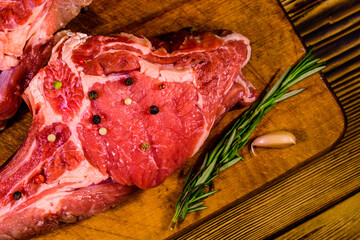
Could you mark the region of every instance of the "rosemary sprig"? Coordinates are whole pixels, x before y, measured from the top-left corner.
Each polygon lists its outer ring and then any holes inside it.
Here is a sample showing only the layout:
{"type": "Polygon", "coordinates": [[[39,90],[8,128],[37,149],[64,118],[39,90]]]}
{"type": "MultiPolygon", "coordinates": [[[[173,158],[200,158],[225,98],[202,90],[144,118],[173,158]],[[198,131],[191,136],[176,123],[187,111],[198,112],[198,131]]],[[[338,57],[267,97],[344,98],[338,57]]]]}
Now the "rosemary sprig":
{"type": "Polygon", "coordinates": [[[287,92],[290,87],[308,77],[320,71],[325,68],[324,63],[319,63],[320,59],[314,59],[310,51],[293,69],[291,65],[272,86],[266,93],[263,98],[258,100],[242,114],[232,127],[214,147],[206,154],[201,167],[198,171],[193,173],[191,167],[187,175],[182,193],[177,202],[174,215],[172,220],[170,229],[173,230],[179,218],[183,221],[188,213],[205,209],[203,200],[218,191],[215,190],[205,191],[208,187],[212,185],[213,179],[218,176],[219,172],[228,168],[240,161],[245,161],[238,153],[241,148],[247,144],[249,137],[267,112],[278,103],[302,92],[304,88],[287,92]]]}

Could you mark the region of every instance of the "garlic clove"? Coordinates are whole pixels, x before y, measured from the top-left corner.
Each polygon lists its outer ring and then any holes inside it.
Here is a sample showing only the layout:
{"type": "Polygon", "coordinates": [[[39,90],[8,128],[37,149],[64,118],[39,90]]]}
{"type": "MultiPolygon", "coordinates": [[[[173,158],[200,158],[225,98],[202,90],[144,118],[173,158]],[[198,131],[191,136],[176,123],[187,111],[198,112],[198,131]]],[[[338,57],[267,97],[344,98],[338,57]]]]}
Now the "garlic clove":
{"type": "Polygon", "coordinates": [[[264,134],[258,137],[252,142],[251,146],[251,150],[255,156],[254,147],[276,148],[284,148],[296,144],[296,139],[295,135],[290,132],[286,131],[275,131],[264,134]]]}

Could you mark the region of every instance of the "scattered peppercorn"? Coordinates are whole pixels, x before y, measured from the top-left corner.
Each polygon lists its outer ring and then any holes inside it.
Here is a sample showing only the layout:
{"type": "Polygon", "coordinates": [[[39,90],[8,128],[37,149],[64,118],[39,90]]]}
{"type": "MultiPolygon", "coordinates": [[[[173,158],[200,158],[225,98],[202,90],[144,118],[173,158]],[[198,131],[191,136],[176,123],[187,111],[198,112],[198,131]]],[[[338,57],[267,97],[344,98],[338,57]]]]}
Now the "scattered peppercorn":
{"type": "Polygon", "coordinates": [[[89,6],[86,6],[80,9],[82,10],[81,11],[80,10],[81,14],[87,13],[89,10],[89,6]]]}
{"type": "Polygon", "coordinates": [[[62,82],[57,80],[56,79],[53,83],[54,88],[58,90],[61,89],[62,85],[62,82]]]}
{"type": "Polygon", "coordinates": [[[82,65],[87,64],[87,60],[84,58],[83,58],[79,60],[79,63],[82,65]]]}
{"type": "Polygon", "coordinates": [[[159,113],[159,108],[157,106],[153,105],[151,106],[150,107],[150,113],[154,115],[158,113],[159,113]]]}
{"type": "Polygon", "coordinates": [[[125,85],[130,86],[132,85],[134,81],[133,80],[133,79],[129,77],[125,79],[125,85]]]}
{"type": "Polygon", "coordinates": [[[40,174],[35,177],[35,181],[37,184],[41,184],[45,182],[45,178],[44,175],[40,174]]]}
{"type": "Polygon", "coordinates": [[[101,123],[101,117],[98,115],[94,115],[92,119],[92,122],[97,125],[101,123]]]}
{"type": "Polygon", "coordinates": [[[14,201],[15,200],[19,200],[20,199],[22,195],[21,192],[17,191],[13,194],[14,201]]]}
{"type": "Polygon", "coordinates": [[[129,98],[126,98],[124,101],[125,105],[130,105],[132,102],[133,101],[129,98]]]}
{"type": "Polygon", "coordinates": [[[143,144],[142,142],[141,149],[141,150],[145,151],[149,149],[150,147],[150,145],[148,143],[144,142],[143,144]]]}
{"type": "MultiPolygon", "coordinates": [[[[181,29],[187,31],[191,33],[195,32],[197,30],[193,27],[188,27],[183,29],[181,29]]],[[[199,1],[201,0],[197,0],[199,1]]]]}
{"type": "Polygon", "coordinates": [[[99,129],[99,133],[102,135],[106,135],[107,133],[107,129],[103,127],[99,129]]]}
{"type": "Polygon", "coordinates": [[[98,94],[95,90],[91,90],[88,94],[88,96],[90,100],[94,100],[98,98],[98,94]]]}
{"type": "Polygon", "coordinates": [[[53,134],[49,134],[47,138],[49,142],[54,142],[56,140],[56,136],[53,134]]]}
{"type": "Polygon", "coordinates": [[[165,86],[162,82],[160,85],[159,83],[159,88],[160,90],[165,88],[165,86]]]}

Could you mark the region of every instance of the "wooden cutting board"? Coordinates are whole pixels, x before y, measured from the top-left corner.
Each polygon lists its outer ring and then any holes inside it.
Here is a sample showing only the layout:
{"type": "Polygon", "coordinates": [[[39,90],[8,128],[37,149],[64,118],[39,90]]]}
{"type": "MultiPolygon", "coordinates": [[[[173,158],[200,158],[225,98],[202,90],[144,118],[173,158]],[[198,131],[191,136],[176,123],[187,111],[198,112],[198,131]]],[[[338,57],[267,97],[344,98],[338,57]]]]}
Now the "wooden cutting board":
{"type": "MultiPolygon", "coordinates": [[[[298,144],[286,149],[257,149],[257,156],[250,155],[249,150],[246,146],[241,152],[246,160],[221,173],[215,181],[215,188],[220,191],[206,200],[207,210],[188,215],[184,223],[171,232],[169,228],[177,198],[180,194],[188,167],[200,160],[199,156],[215,142],[233,120],[239,116],[244,109],[237,109],[230,111],[212,132],[208,140],[198,154],[179,169],[160,186],[146,191],[140,190],[129,196],[120,206],[87,220],[75,224],[69,225],[36,239],[149,239],[159,239],[172,238],[218,214],[242,200],[254,194],[294,170],[328,151],[341,137],[344,130],[345,122],[342,111],[333,95],[320,75],[316,75],[297,85],[296,88],[304,87],[308,88],[303,93],[278,105],[268,113],[252,136],[275,130],[287,130],[293,132],[297,137],[298,144]]],[[[263,89],[277,73],[276,77],[290,65],[295,64],[305,53],[304,47],[292,27],[276,0],[235,1],[217,0],[195,0],[139,1],[93,0],[89,11],[80,15],[67,26],[74,31],[80,31],[90,34],[105,35],[122,31],[149,36],[154,36],[186,27],[194,27],[199,30],[230,29],[241,33],[251,39],[252,55],[250,62],[242,72],[258,89],[263,89]]],[[[7,129],[0,134],[0,163],[4,163],[16,150],[24,139],[31,120],[30,114],[23,105],[17,115],[9,123],[7,129]]]]}

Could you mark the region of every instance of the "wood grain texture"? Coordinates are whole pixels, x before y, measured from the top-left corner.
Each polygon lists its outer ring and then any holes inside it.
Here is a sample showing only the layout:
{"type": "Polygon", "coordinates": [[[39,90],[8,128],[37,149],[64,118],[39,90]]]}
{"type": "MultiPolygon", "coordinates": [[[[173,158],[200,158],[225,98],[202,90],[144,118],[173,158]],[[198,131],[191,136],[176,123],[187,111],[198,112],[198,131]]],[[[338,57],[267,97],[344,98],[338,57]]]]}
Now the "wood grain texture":
{"type": "MultiPolygon", "coordinates": [[[[248,161],[224,172],[214,184],[220,192],[205,202],[209,209],[200,213],[189,215],[178,233],[172,234],[168,229],[176,199],[181,190],[185,170],[196,161],[199,154],[163,184],[157,188],[133,194],[120,206],[103,214],[77,224],[68,226],[36,239],[150,239],[175,238],[183,235],[182,239],[209,239],[250,238],[257,239],[275,235],[330,204],[325,201],[319,201],[325,192],[334,201],[349,193],[356,185],[356,180],[350,184],[353,175],[348,179],[340,175],[330,175],[331,179],[338,179],[338,190],[334,196],[326,185],[329,181],[327,172],[318,173],[317,168],[302,171],[294,169],[313,160],[313,156],[328,150],[341,135],[344,125],[344,120],[334,98],[317,75],[298,86],[309,88],[306,92],[276,107],[264,120],[254,136],[268,131],[282,129],[293,131],[299,138],[299,144],[291,148],[277,151],[262,149],[257,157],[250,156],[246,148],[242,153],[248,161]],[[323,187],[323,191],[311,191],[306,194],[302,194],[313,182],[316,189],[323,187]],[[273,184],[290,171],[295,173],[279,184],[273,184]],[[313,177],[320,175],[319,185],[315,185],[313,177]],[[303,209],[299,208],[303,202],[309,204],[303,209]],[[282,210],[277,210],[284,205],[282,210]]],[[[91,34],[108,34],[121,31],[152,36],[190,26],[200,29],[212,30],[222,28],[228,28],[242,33],[252,41],[253,56],[250,62],[243,74],[250,80],[256,82],[258,88],[262,89],[279,69],[283,70],[288,66],[295,63],[304,53],[303,47],[276,1],[255,1],[251,2],[233,1],[147,1],[146,3],[138,1],[121,1],[111,5],[113,1],[97,0],[91,5],[88,13],[81,15],[68,26],[75,31],[84,31],[91,34]]],[[[30,118],[29,114],[20,114],[18,118],[25,119],[17,121],[1,134],[1,149],[6,149],[0,161],[5,161],[21,143],[25,135],[17,135],[16,131],[21,131],[28,126],[30,118]]],[[[240,114],[242,110],[236,110],[229,113],[213,132],[202,151],[206,150],[230,122],[240,114]]],[[[353,171],[355,161],[350,158],[349,163],[342,171],[347,172],[353,171]]],[[[330,163],[336,162],[336,158],[328,156],[330,163]]],[[[329,162],[318,167],[328,169],[329,162]]],[[[338,152],[343,156],[348,156],[343,152],[338,152]]]]}
{"type": "Polygon", "coordinates": [[[329,209],[323,213],[304,223],[283,235],[277,238],[277,240],[294,239],[360,239],[360,193],[355,194],[357,195],[352,196],[333,207],[329,209]]]}

